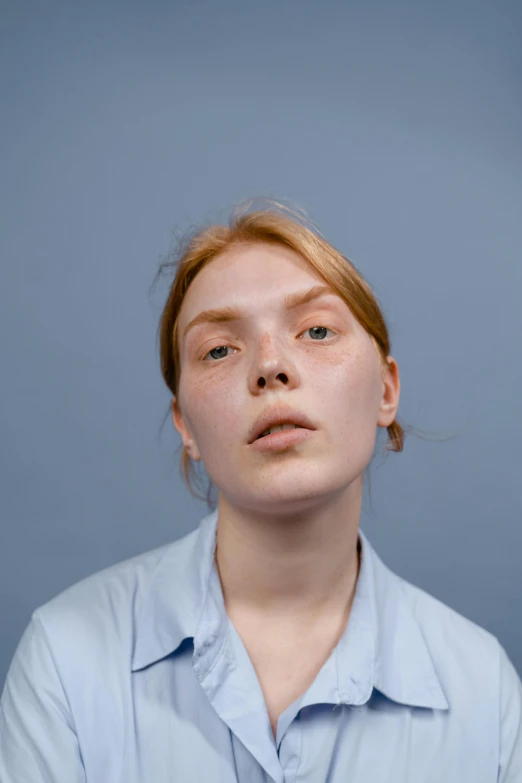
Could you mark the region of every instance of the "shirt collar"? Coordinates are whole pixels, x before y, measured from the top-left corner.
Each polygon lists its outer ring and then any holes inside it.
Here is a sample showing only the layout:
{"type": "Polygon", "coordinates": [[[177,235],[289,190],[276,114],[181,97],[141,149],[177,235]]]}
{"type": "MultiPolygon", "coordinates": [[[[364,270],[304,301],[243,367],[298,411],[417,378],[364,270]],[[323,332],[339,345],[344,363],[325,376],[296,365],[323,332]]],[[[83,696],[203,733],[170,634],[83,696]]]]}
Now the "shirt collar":
{"type": "MultiPolygon", "coordinates": [[[[361,548],[361,564],[349,621],[337,648],[337,666],[338,690],[341,696],[349,694],[351,703],[362,704],[368,700],[374,687],[393,700],[407,705],[443,709],[449,708],[419,624],[407,600],[404,590],[407,583],[387,568],[374,550],[365,534],[359,529],[361,548]]],[[[220,649],[227,633],[227,618],[214,558],[218,512],[217,508],[201,520],[198,529],[167,546],[153,573],[136,622],[136,634],[132,662],[132,671],[137,671],[163,658],[176,650],[184,639],[192,636],[199,655],[214,641],[220,649]]]]}

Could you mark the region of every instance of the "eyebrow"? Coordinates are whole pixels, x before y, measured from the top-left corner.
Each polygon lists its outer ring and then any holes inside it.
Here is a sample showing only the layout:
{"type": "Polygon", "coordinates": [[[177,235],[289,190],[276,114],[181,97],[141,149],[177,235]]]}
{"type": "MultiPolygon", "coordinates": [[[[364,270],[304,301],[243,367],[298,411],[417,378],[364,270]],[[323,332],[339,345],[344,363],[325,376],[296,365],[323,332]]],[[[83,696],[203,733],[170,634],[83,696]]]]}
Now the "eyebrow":
{"type": "MultiPolygon", "coordinates": [[[[207,323],[220,323],[240,320],[245,317],[245,312],[238,307],[227,306],[227,307],[212,309],[203,311],[187,324],[183,333],[183,341],[185,339],[189,330],[200,324],[207,323]]],[[[322,285],[317,285],[305,291],[294,292],[286,296],[283,301],[283,305],[286,310],[291,310],[309,303],[317,299],[326,295],[336,295],[334,291],[328,286],[322,285]]]]}

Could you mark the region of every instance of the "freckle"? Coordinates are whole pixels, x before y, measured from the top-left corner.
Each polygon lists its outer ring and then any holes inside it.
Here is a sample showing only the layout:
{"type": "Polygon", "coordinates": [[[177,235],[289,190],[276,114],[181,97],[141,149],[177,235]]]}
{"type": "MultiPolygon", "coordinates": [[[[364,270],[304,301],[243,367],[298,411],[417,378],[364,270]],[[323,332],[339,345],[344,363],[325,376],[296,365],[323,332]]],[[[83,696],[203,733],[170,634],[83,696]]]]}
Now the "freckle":
{"type": "Polygon", "coordinates": [[[341,354],[335,354],[331,353],[333,354],[322,356],[319,363],[326,363],[332,366],[341,366],[346,363],[346,357],[341,354]]]}

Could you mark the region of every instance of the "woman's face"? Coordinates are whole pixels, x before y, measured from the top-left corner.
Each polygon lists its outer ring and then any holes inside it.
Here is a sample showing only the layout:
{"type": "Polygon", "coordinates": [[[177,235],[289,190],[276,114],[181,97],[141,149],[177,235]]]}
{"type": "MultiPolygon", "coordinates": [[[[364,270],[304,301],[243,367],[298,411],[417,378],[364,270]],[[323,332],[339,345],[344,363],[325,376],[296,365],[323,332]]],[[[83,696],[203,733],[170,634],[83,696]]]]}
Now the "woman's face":
{"type": "Polygon", "coordinates": [[[180,383],[178,398],[173,400],[173,420],[192,459],[201,459],[211,480],[233,506],[274,513],[302,509],[343,490],[362,477],[374,450],[377,426],[387,426],[393,421],[398,406],[399,380],[397,365],[390,356],[384,376],[374,343],[342,299],[334,291],[297,308],[285,310],[284,297],[326,283],[299,254],[283,246],[259,243],[234,247],[204,267],[188,288],[179,316],[180,383]],[[316,428],[307,440],[284,451],[262,453],[249,444],[249,432],[258,415],[280,402],[306,414],[316,428]],[[203,311],[228,306],[242,310],[242,319],[219,323],[200,322],[183,335],[188,324],[203,311]]]}

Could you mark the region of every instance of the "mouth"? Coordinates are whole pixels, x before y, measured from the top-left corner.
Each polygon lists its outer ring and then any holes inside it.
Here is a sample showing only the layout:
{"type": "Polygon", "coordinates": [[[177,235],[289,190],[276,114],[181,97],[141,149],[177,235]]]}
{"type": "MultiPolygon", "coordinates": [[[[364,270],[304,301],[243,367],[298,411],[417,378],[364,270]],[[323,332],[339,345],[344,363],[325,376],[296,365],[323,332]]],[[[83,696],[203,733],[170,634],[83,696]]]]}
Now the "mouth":
{"type": "Polygon", "coordinates": [[[252,448],[260,452],[265,453],[285,450],[305,442],[310,437],[313,435],[314,431],[298,425],[297,426],[274,431],[267,434],[263,433],[251,443],[252,448]]]}
{"type": "Polygon", "coordinates": [[[307,429],[300,425],[294,424],[285,424],[283,425],[275,425],[269,428],[259,435],[256,440],[266,437],[277,432],[286,431],[291,431],[295,429],[307,429]]]}
{"type": "Polygon", "coordinates": [[[247,442],[250,444],[260,441],[267,437],[271,437],[276,434],[289,431],[293,432],[298,431],[313,431],[315,426],[305,413],[292,406],[278,404],[267,409],[256,419],[251,428],[247,442]]]}

